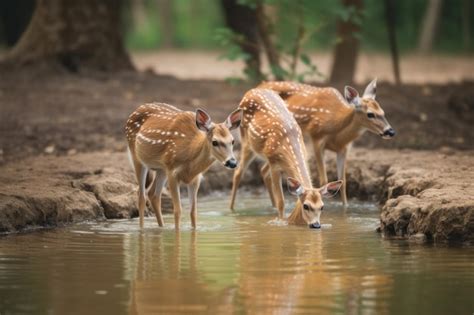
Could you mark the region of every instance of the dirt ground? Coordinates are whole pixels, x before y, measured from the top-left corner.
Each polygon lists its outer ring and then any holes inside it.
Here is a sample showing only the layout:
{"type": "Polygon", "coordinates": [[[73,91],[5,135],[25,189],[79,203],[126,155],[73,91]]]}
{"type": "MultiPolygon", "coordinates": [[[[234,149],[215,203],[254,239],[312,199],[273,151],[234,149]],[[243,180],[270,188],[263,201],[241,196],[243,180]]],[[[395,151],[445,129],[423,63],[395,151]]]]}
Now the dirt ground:
{"type": "MultiPolygon", "coordinates": [[[[35,155],[51,154],[60,155],[101,150],[125,151],[123,127],[128,115],[141,103],[152,101],[166,102],[187,110],[193,110],[198,107],[206,108],[216,120],[222,120],[238,103],[243,94],[250,86],[232,86],[222,81],[210,80],[180,80],[170,76],[157,75],[153,72],[119,73],[109,76],[94,74],[83,75],[58,72],[47,72],[42,69],[30,69],[1,74],[0,79],[0,161],[3,163],[35,155]]],[[[385,148],[437,149],[443,147],[462,149],[473,149],[474,143],[474,81],[465,81],[461,83],[410,85],[398,87],[386,82],[379,82],[377,99],[385,111],[388,119],[397,132],[395,140],[385,141],[374,135],[366,134],[356,142],[355,146],[385,148]]],[[[361,91],[364,86],[356,86],[361,91]]]]}

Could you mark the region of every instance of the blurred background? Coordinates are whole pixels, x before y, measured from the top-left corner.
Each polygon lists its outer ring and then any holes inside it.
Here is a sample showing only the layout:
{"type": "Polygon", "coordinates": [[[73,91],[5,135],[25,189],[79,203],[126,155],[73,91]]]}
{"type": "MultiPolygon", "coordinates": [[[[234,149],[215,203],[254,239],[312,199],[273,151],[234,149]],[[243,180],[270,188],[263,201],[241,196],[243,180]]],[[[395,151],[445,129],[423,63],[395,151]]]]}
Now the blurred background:
{"type": "Polygon", "coordinates": [[[210,111],[214,119],[224,119],[238,104],[243,94],[262,80],[295,80],[317,85],[331,85],[342,91],[344,85],[351,84],[361,92],[373,78],[378,78],[377,99],[385,111],[388,119],[398,132],[396,139],[388,142],[368,135],[356,140],[356,146],[402,149],[472,149],[474,145],[474,61],[474,0],[139,0],[12,0],[0,3],[0,164],[33,155],[58,155],[100,150],[125,151],[123,125],[126,118],[140,103],[153,101],[166,102],[187,110],[203,107],[210,111]]]}
{"type": "MultiPolygon", "coordinates": [[[[376,76],[382,79],[394,82],[441,82],[474,78],[471,57],[474,50],[473,38],[474,34],[474,2],[470,0],[319,0],[192,0],[119,0],[109,2],[107,8],[120,15],[119,26],[124,45],[138,69],[152,69],[159,73],[174,75],[181,78],[251,79],[274,78],[319,81],[353,81],[362,82],[376,76]]],[[[35,0],[20,0],[16,1],[1,1],[0,42],[4,50],[15,45],[28,25],[35,9],[35,0]]],[[[38,1],[47,10],[61,9],[60,1],[38,1]]],[[[85,9],[92,6],[91,1],[86,1],[79,5],[85,9]]]]}

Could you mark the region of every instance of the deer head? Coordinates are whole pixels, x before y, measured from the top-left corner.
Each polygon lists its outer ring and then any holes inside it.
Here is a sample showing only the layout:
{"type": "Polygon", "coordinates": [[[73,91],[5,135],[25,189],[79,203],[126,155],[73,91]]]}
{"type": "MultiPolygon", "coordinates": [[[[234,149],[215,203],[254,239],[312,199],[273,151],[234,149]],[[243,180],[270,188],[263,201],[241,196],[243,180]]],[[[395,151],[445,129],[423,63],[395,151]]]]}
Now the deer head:
{"type": "Polygon", "coordinates": [[[319,188],[304,188],[300,182],[293,178],[289,177],[287,180],[288,188],[289,192],[297,197],[300,204],[303,218],[310,228],[321,228],[320,217],[324,207],[324,203],[321,197],[333,197],[338,192],[342,185],[342,180],[331,182],[319,188]]]}
{"type": "Polygon", "coordinates": [[[376,78],[368,84],[362,97],[360,97],[356,89],[347,85],[344,90],[344,95],[347,102],[355,108],[357,118],[363,126],[372,132],[377,134],[385,139],[389,139],[395,136],[395,132],[385,117],[384,111],[375,99],[376,93],[376,78]]]}
{"type": "Polygon", "coordinates": [[[206,133],[207,138],[211,154],[214,158],[223,163],[224,166],[231,169],[237,167],[237,161],[235,158],[233,151],[234,139],[230,131],[239,127],[240,125],[242,114],[240,108],[231,113],[223,123],[213,123],[209,115],[203,109],[196,109],[196,125],[198,129],[206,133]]]}

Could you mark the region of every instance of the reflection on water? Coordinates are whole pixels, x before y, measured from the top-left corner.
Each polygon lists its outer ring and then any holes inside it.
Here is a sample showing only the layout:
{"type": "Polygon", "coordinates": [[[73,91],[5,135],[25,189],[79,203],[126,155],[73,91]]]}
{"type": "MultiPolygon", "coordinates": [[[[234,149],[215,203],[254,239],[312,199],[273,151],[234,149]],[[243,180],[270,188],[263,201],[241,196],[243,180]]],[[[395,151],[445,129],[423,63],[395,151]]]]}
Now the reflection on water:
{"type": "Polygon", "coordinates": [[[287,314],[291,313],[350,314],[447,314],[471,314],[474,310],[474,251],[472,247],[456,247],[419,245],[403,241],[388,241],[373,232],[378,223],[378,210],[369,204],[357,204],[345,212],[332,203],[328,205],[323,217],[323,229],[317,230],[271,223],[277,213],[268,208],[268,199],[251,197],[240,201],[239,209],[245,209],[233,214],[227,210],[227,200],[201,200],[198,230],[193,232],[188,221],[179,233],[174,230],[171,216],[166,217],[168,224],[162,229],[158,228],[154,218],[148,218],[144,230],[139,230],[137,220],[124,220],[85,224],[63,229],[0,238],[0,314],[36,313],[73,314],[240,313],[287,314]]]}

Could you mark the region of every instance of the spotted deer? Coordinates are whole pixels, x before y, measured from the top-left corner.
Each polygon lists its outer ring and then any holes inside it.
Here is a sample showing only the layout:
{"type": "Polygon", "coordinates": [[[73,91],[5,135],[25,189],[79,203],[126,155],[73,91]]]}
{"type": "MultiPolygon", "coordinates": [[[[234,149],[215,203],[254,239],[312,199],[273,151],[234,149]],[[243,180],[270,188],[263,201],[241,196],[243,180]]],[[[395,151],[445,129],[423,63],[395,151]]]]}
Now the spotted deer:
{"type": "Polygon", "coordinates": [[[376,93],[376,79],[368,84],[362,97],[360,97],[356,89],[346,85],[344,92],[344,98],[336,89],[327,87],[322,88],[293,82],[264,82],[258,87],[270,89],[278,93],[286,102],[289,109],[304,133],[311,138],[314,150],[320,186],[328,182],[324,161],[324,152],[326,148],[337,153],[337,178],[344,181],[341,190],[343,204],[347,206],[346,179],[346,157],[351,144],[367,130],[379,135],[386,140],[395,136],[395,132],[385,117],[384,111],[375,99],[376,93]]]}
{"type": "Polygon", "coordinates": [[[148,191],[148,197],[155,213],[159,226],[163,226],[163,221],[161,209],[161,192],[167,180],[173,205],[175,228],[179,229],[181,210],[181,204],[179,187],[182,182],[187,185],[191,209],[191,223],[194,229],[196,227],[197,205],[197,194],[200,184],[201,174],[207,170],[216,159],[231,170],[238,165],[233,152],[234,139],[230,131],[239,127],[241,119],[241,110],[238,109],[231,113],[223,123],[213,123],[209,115],[203,110],[197,109],[195,113],[180,110],[173,106],[161,102],[142,105],[130,115],[125,128],[128,145],[129,155],[135,171],[139,186],[138,207],[141,227],[143,226],[144,212],[146,205],[146,179],[149,172],[155,172],[154,179],[148,191]]]}
{"type": "Polygon", "coordinates": [[[265,89],[252,89],[245,94],[239,106],[243,113],[243,117],[240,130],[241,138],[241,163],[234,173],[230,208],[233,210],[237,191],[242,175],[250,163],[257,155],[264,159],[265,163],[261,169],[261,173],[273,203],[277,207],[279,219],[284,219],[284,199],[281,181],[283,172],[288,176],[287,182],[290,193],[298,197],[296,205],[288,220],[289,224],[307,224],[313,228],[320,228],[320,216],[324,204],[321,196],[331,196],[338,191],[342,183],[338,181],[327,184],[320,188],[313,188],[306,162],[306,152],[301,131],[297,123],[281,98],[275,92],[265,89]]]}

